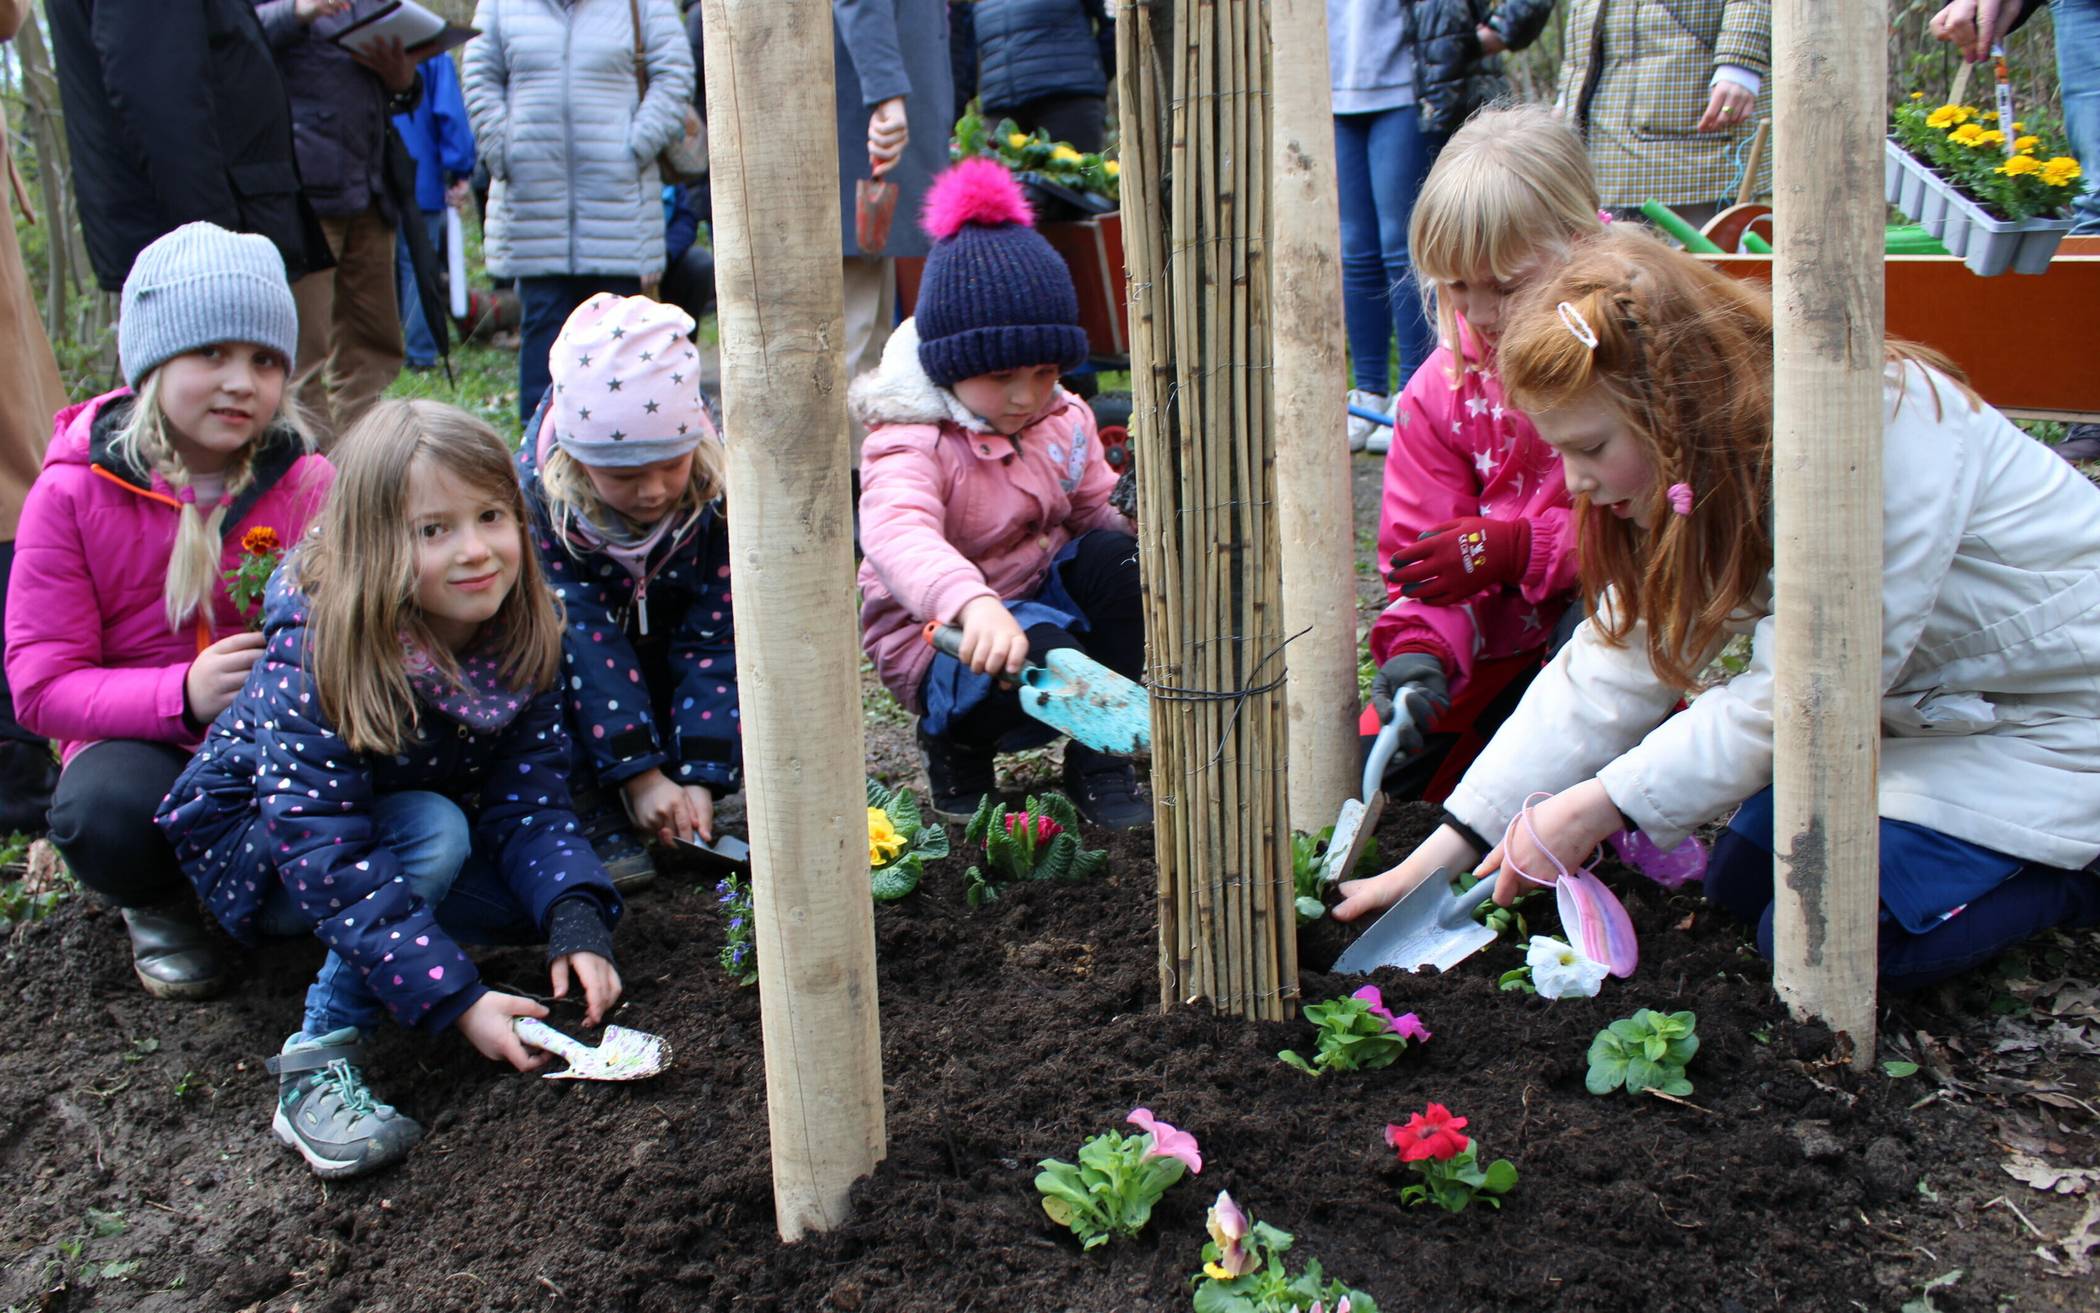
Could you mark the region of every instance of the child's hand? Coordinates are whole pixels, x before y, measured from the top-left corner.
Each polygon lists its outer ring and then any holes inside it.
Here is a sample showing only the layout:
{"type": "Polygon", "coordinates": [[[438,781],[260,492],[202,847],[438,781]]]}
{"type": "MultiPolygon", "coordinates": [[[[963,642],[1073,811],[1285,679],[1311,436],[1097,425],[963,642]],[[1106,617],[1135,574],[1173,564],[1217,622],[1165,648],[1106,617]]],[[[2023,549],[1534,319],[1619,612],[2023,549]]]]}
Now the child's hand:
{"type": "Polygon", "coordinates": [[[692,820],[686,833],[696,832],[704,839],[713,842],[715,838],[713,796],[708,788],[696,785],[682,786],[692,820]]]}
{"type": "Polygon", "coordinates": [[[517,1017],[545,1018],[548,1009],[533,1000],[516,995],[491,990],[483,995],[455,1022],[455,1026],[475,1049],[491,1061],[506,1061],[520,1072],[529,1072],[547,1064],[549,1056],[526,1047],[516,1036],[512,1020],[517,1017]]]}
{"type": "Polygon", "coordinates": [[[1403,595],[1431,605],[1455,606],[1487,590],[1521,582],[1530,558],[1531,526],[1527,520],[1501,520],[1482,517],[1460,517],[1432,527],[1415,542],[1401,548],[1390,558],[1391,576],[1403,595]]]}
{"type": "Polygon", "coordinates": [[[688,791],[669,779],[659,769],[650,769],[626,781],[623,788],[635,826],[642,833],[654,836],[667,846],[673,846],[680,837],[690,835],[696,827],[688,791]]]}
{"type": "Polygon", "coordinates": [[[552,994],[557,999],[567,998],[572,970],[586,997],[586,1026],[596,1027],[610,1012],[621,996],[622,986],[618,972],[611,962],[592,952],[576,952],[555,959],[551,966],[552,994]]]}
{"type": "Polygon", "coordinates": [[[992,597],[981,597],[965,605],[957,617],[964,632],[958,656],[973,672],[981,674],[1016,675],[1021,671],[1028,653],[1028,641],[1025,634],[1001,601],[992,597]]]}
{"type": "Polygon", "coordinates": [[[1368,912],[1383,910],[1426,880],[1438,869],[1458,870],[1475,861],[1475,848],[1457,831],[1448,825],[1440,827],[1400,863],[1389,870],[1369,879],[1345,879],[1338,883],[1344,898],[1331,912],[1335,919],[1344,922],[1352,921],[1368,912]]]}
{"type": "Polygon", "coordinates": [[[1554,856],[1571,871],[1584,863],[1604,840],[1624,827],[1624,822],[1604,786],[1593,778],[1549,798],[1530,810],[1529,824],[1514,824],[1505,838],[1475,869],[1480,878],[1496,878],[1495,904],[1506,907],[1522,892],[1526,873],[1534,880],[1552,884],[1559,878],[1554,856]]]}
{"type": "Polygon", "coordinates": [[[1484,57],[1503,53],[1509,48],[1500,33],[1485,24],[1476,25],[1476,36],[1481,45],[1481,52],[1484,57]]]}
{"type": "Polygon", "coordinates": [[[267,642],[261,633],[243,631],[213,643],[197,655],[186,675],[184,685],[186,706],[192,719],[200,724],[208,724],[237,697],[252,668],[264,653],[267,642]]]}

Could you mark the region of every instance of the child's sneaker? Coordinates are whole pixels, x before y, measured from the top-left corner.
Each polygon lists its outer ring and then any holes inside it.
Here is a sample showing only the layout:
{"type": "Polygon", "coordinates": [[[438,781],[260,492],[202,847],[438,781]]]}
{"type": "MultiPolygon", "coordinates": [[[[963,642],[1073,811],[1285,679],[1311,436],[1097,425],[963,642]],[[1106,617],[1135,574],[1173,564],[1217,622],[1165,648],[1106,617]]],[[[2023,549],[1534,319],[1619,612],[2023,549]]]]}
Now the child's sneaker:
{"type": "Polygon", "coordinates": [[[624,894],[644,888],[653,883],[657,874],[654,860],[634,832],[624,807],[594,787],[574,791],[573,800],[581,830],[616,888],[624,894]]]}
{"type": "Polygon", "coordinates": [[[1141,793],[1134,766],[1128,758],[1101,753],[1074,742],[1066,745],[1063,775],[1066,792],[1082,818],[1105,829],[1128,830],[1152,824],[1154,817],[1152,803],[1141,793]]]}
{"type": "Polygon", "coordinates": [[[972,819],[983,797],[995,791],[994,752],[989,749],[968,747],[945,738],[935,739],[918,727],[915,734],[929,780],[930,805],[936,819],[953,823],[966,823],[972,819]]]}
{"type": "MultiPolygon", "coordinates": [[[[1348,448],[1352,452],[1371,451],[1382,452],[1388,449],[1390,442],[1390,429],[1350,413],[1347,417],[1348,448]]],[[[1347,405],[1383,412],[1389,409],[1388,396],[1359,389],[1351,389],[1347,395],[1347,405]]]]}
{"type": "Polygon", "coordinates": [[[361,1070],[362,1047],[357,1029],[345,1027],[316,1038],[297,1033],[288,1039],[280,1055],[266,1060],[266,1068],[281,1080],[272,1127],[279,1141],[299,1151],[316,1175],[329,1180],[366,1173],[402,1160],[423,1135],[420,1124],[374,1098],[361,1070]]]}

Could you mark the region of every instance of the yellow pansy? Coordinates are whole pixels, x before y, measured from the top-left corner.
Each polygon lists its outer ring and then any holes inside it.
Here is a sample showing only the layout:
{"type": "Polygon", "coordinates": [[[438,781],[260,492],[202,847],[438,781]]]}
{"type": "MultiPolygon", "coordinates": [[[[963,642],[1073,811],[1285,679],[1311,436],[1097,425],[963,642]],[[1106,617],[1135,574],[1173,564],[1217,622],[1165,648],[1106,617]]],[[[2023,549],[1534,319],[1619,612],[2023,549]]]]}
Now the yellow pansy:
{"type": "Polygon", "coordinates": [[[1206,1262],[1204,1266],[1205,1275],[1216,1281],[1229,1281],[1235,1279],[1232,1273],[1216,1262],[1206,1262]]]}
{"type": "Polygon", "coordinates": [[[1104,162],[1104,170],[1107,175],[1112,178],[1119,176],[1120,169],[1119,162],[1114,160],[1104,162]]]}
{"type": "Polygon", "coordinates": [[[1063,163],[1076,163],[1082,158],[1080,152],[1067,144],[1059,143],[1052,151],[1051,158],[1054,162],[1063,163]]]}
{"type": "Polygon", "coordinates": [[[2022,154],[2013,156],[1995,170],[1998,174],[2014,177],[2038,173],[2043,169],[2043,165],[2031,156],[2022,154]]]}
{"type": "Polygon", "coordinates": [[[2052,186],[2064,186],[2082,177],[2082,171],[2076,159],[2065,156],[2057,156],[2043,163],[2041,167],[2041,177],[2043,182],[2052,186]]]}
{"type": "Polygon", "coordinates": [[[1007,144],[1014,149],[1019,149],[1026,146],[1030,139],[1027,134],[1016,132],[1008,135],[1007,144]]]}
{"type": "Polygon", "coordinates": [[[2024,154],[2032,152],[2040,143],[2039,137],[2034,135],[2023,135],[2016,138],[2013,144],[2013,148],[2016,152],[2024,154]]]}
{"type": "Polygon", "coordinates": [[[879,867],[895,859],[905,846],[906,840],[897,832],[886,813],[880,808],[871,806],[866,809],[867,814],[869,861],[870,867],[879,867]]]}

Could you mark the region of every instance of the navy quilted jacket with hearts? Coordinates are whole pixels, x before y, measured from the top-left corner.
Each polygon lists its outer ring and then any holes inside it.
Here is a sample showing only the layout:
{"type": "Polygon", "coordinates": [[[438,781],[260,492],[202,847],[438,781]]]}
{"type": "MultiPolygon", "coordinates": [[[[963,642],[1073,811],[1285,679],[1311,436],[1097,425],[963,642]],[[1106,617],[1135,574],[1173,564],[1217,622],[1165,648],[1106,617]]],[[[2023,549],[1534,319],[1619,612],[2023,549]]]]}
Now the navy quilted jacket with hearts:
{"type": "Polygon", "coordinates": [[[433,1030],[450,1024],[485,992],[472,961],[437,924],[433,908],[409,891],[392,850],[375,835],[369,810],[378,797],[411,790],[437,791],[460,805],[471,821],[474,846],[499,865],[511,890],[544,935],[554,903],[566,897],[590,898],[608,928],[617,922],[621,902],[578,825],[568,792],[569,748],[556,689],[534,696],[503,689],[490,663],[463,662],[469,689],[445,691],[433,677],[412,676],[419,696],[420,729],[402,755],[383,756],[352,751],[322,713],[315,683],[304,667],[307,601],[278,570],[265,598],[266,653],[163,801],[158,821],[205,903],[234,936],[250,943],[273,880],[281,879],[326,945],[359,969],[398,1023],[433,1030]]]}

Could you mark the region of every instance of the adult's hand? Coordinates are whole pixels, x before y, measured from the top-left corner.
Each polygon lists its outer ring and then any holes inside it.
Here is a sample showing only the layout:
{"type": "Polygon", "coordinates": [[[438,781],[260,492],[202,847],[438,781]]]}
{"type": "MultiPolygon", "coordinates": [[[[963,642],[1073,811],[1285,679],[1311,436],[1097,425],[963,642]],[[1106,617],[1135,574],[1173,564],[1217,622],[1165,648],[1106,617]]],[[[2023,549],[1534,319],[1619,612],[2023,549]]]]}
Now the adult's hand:
{"type": "Polygon", "coordinates": [[[374,73],[393,95],[402,95],[414,85],[418,62],[413,53],[405,49],[398,38],[387,38],[362,49],[351,49],[353,59],[374,73]]]}
{"type": "Polygon", "coordinates": [[[299,22],[309,25],[321,18],[345,12],[352,8],[351,0],[295,0],[294,13],[299,22]]]}
{"type": "Polygon", "coordinates": [[[1732,131],[1744,122],[1754,110],[1757,97],[1741,84],[1724,78],[1715,82],[1712,87],[1708,105],[1695,126],[1698,132],[1732,131]]]}
{"type": "Polygon", "coordinates": [[[445,204],[451,208],[464,211],[472,194],[469,182],[465,179],[458,179],[449,185],[445,194],[445,204]]]}
{"type": "Polygon", "coordinates": [[[1956,45],[1968,62],[1975,63],[1987,59],[1992,46],[2003,39],[2017,15],[2017,5],[2006,0],[1954,0],[1943,8],[1929,21],[1928,30],[1936,38],[1956,45]]]}
{"type": "Polygon", "coordinates": [[[904,97],[893,97],[877,105],[870,116],[867,147],[869,155],[871,176],[879,178],[895,166],[906,148],[909,132],[904,97]]]}

